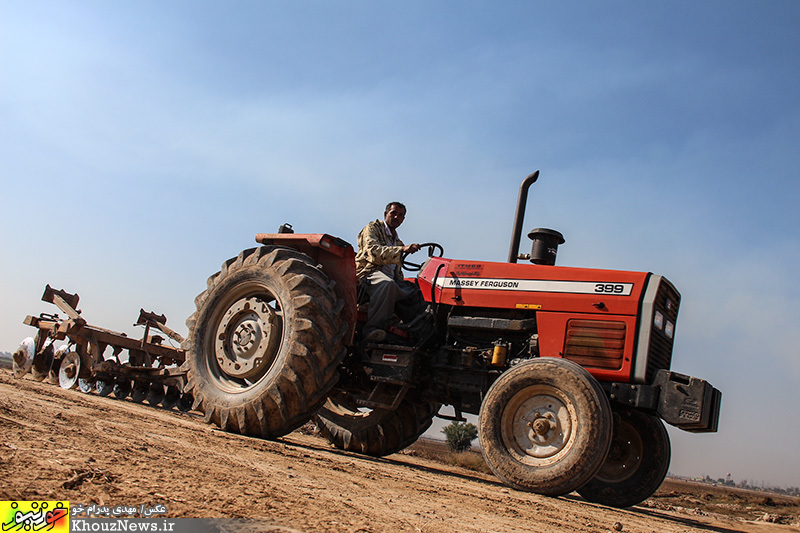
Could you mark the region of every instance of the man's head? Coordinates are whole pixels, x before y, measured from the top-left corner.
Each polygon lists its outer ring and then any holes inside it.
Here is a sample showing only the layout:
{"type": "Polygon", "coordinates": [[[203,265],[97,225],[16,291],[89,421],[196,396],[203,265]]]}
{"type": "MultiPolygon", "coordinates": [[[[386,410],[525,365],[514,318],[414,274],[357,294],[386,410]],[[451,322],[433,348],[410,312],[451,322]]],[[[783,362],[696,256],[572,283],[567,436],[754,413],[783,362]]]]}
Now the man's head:
{"type": "Polygon", "coordinates": [[[386,207],[384,214],[386,224],[391,228],[395,229],[401,225],[406,215],[406,209],[405,205],[399,202],[391,202],[386,207]]]}

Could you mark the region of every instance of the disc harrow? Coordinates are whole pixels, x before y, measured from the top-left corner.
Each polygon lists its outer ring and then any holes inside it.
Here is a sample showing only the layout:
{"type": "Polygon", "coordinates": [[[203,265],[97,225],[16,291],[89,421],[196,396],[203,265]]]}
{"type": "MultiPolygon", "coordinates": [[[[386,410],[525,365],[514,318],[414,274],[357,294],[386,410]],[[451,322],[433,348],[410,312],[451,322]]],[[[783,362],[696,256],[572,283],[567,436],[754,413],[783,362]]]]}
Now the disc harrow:
{"type": "Polygon", "coordinates": [[[118,400],[129,397],[136,402],[146,401],[153,406],[159,405],[168,409],[175,407],[186,412],[191,409],[193,401],[190,393],[185,393],[186,373],[181,367],[185,361],[185,352],[180,348],[164,343],[166,336],[180,346],[184,338],[166,325],[166,316],[141,309],[135,325],[145,328],[141,339],[132,338],[122,333],[91,325],[82,316],[78,308],[79,296],[47,285],[41,300],[55,305],[66,315],[43,313],[38,316],[27,315],[23,323],[38,329],[35,336],[24,340],[13,356],[13,374],[18,378],[30,372],[34,380],[41,381],[45,379],[66,389],[78,389],[85,393],[96,393],[102,396],[114,395],[118,400]],[[68,341],[56,348],[57,341],[68,341]]]}

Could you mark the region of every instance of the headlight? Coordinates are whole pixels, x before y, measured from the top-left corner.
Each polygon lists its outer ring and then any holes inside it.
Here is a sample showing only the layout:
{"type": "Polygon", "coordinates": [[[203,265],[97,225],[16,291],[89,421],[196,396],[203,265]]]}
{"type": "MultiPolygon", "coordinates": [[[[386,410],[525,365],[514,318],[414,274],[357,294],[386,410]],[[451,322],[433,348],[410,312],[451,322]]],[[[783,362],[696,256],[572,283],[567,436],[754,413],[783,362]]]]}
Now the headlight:
{"type": "Polygon", "coordinates": [[[657,311],[656,310],[654,317],[654,324],[658,329],[662,329],[664,325],[664,316],[661,312],[657,311]]]}
{"type": "Polygon", "coordinates": [[[669,321],[667,321],[666,326],[664,331],[665,331],[666,336],[672,339],[674,334],[674,328],[675,326],[673,322],[669,321]]]}

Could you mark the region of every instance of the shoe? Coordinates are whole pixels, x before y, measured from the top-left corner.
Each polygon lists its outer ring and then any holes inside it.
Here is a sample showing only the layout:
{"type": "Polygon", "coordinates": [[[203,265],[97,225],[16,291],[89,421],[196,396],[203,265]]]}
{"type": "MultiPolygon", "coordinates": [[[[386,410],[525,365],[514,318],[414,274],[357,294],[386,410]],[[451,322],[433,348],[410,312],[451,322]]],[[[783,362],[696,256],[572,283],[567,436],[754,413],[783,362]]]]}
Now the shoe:
{"type": "Polygon", "coordinates": [[[363,341],[367,343],[377,343],[383,341],[386,337],[386,331],[377,328],[370,331],[363,337],[363,341]]]}

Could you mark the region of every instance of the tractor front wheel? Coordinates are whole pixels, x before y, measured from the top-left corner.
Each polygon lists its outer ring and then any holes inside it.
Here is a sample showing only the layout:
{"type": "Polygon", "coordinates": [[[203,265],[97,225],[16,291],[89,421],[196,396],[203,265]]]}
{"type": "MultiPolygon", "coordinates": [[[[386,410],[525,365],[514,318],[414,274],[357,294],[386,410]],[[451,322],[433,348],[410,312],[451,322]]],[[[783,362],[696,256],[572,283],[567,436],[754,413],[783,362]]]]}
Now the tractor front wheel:
{"type": "Polygon", "coordinates": [[[622,508],[636,505],[651,496],[660,487],[669,469],[671,448],[668,434],[662,421],[655,416],[633,410],[620,410],[615,412],[614,430],[610,451],[603,465],[594,478],[578,490],[579,494],[588,501],[605,505],[622,508]]]}
{"type": "Polygon", "coordinates": [[[612,430],[612,420],[609,402],[594,378],[579,365],[563,359],[547,357],[533,360],[514,367],[500,376],[490,388],[481,407],[479,422],[479,437],[485,460],[497,477],[511,487],[550,496],[564,495],[577,489],[593,478],[604,462],[609,449],[612,430]]]}

